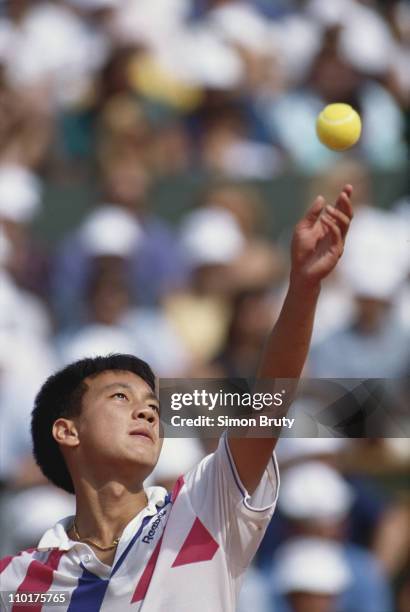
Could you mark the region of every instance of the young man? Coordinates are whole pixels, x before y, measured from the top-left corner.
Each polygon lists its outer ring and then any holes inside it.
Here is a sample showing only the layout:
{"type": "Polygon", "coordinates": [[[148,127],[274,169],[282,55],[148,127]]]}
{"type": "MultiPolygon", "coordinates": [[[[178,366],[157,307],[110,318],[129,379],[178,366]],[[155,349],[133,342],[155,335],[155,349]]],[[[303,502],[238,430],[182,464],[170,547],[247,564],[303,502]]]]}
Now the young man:
{"type": "MultiPolygon", "coordinates": [[[[276,438],[251,439],[222,436],[217,450],[179,480],[170,495],[160,487],[143,488],[143,481],[153,469],[160,455],[159,412],[154,376],[148,365],[133,356],[119,355],[105,358],[87,359],[73,364],[48,379],[37,398],[32,421],[34,455],[43,472],[54,484],[76,494],[76,515],[62,520],[44,534],[37,547],[1,561],[0,587],[4,610],[22,610],[15,602],[37,599],[37,606],[29,609],[39,611],[46,595],[59,591],[63,600],[55,609],[73,612],[106,612],[130,610],[148,612],[233,612],[243,575],[258,547],[275,507],[278,490],[278,472],[273,454],[276,438]]],[[[342,253],[344,241],[352,215],[350,199],[352,188],[348,184],[339,195],[336,207],[327,207],[320,196],[295,229],[291,248],[292,264],[289,289],[282,311],[268,342],[259,373],[262,379],[299,377],[307,355],[321,280],[331,272],[342,253]]]]}

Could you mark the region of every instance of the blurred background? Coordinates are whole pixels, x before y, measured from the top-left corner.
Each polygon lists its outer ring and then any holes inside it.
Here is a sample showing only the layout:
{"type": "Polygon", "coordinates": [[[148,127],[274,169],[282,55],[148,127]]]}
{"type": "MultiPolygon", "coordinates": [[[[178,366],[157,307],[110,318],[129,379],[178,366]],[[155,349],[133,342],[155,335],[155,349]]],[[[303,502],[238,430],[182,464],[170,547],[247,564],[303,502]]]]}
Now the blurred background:
{"type": "MultiPolygon", "coordinates": [[[[248,377],[254,375],[261,346],[276,318],[285,295],[292,227],[317,193],[332,201],[346,181],[354,185],[355,219],[341,264],[324,285],[305,377],[400,378],[407,381],[402,395],[391,399],[408,411],[410,356],[410,289],[409,278],[410,202],[406,186],[409,115],[410,7],[401,0],[58,0],[0,0],[0,486],[1,536],[0,557],[35,544],[50,525],[74,511],[73,499],[47,484],[32,460],[29,426],[33,398],[47,375],[81,356],[128,351],[147,360],[159,377],[248,377]],[[348,154],[335,154],[321,145],[315,136],[315,117],[325,104],[337,101],[351,104],[363,117],[362,141],[348,154]]],[[[279,506],[243,587],[238,612],[405,612],[410,610],[409,549],[410,536],[409,451],[408,438],[371,439],[281,439],[277,447],[283,483],[279,506]]],[[[213,448],[198,440],[168,439],[152,481],[168,486],[213,448]]]]}

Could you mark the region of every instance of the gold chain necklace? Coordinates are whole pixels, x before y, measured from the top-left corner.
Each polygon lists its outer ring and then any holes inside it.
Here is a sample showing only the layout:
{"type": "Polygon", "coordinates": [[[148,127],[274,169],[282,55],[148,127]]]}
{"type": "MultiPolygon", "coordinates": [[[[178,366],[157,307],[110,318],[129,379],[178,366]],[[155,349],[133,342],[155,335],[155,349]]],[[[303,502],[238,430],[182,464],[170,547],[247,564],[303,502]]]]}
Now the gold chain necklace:
{"type": "Polygon", "coordinates": [[[95,547],[102,551],[105,551],[110,550],[114,548],[118,545],[120,538],[121,537],[119,537],[114,540],[113,540],[112,544],[106,547],[104,547],[94,542],[92,539],[88,538],[81,538],[79,534],[77,529],[75,519],[72,526],[73,530],[75,536],[79,541],[82,540],[91,544],[95,547]]]}

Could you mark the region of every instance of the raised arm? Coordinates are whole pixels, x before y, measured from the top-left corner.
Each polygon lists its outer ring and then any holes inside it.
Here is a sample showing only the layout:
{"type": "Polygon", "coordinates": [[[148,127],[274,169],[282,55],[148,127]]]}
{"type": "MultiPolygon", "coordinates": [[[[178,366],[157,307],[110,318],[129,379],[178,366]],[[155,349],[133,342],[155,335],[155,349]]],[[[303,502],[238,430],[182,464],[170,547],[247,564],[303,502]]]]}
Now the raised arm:
{"type": "MultiPolygon", "coordinates": [[[[323,198],[319,196],[301,221],[296,225],[293,236],[291,250],[291,269],[289,287],[280,315],[268,340],[262,358],[258,376],[261,380],[286,378],[299,379],[307,356],[310,343],[316,306],[320,291],[321,282],[334,268],[343,252],[345,238],[353,215],[351,201],[352,185],[346,185],[338,198],[335,206],[326,206],[323,198]]],[[[256,489],[277,442],[277,438],[240,438],[230,437],[228,432],[230,449],[239,474],[244,485],[250,494],[256,489]]]]}

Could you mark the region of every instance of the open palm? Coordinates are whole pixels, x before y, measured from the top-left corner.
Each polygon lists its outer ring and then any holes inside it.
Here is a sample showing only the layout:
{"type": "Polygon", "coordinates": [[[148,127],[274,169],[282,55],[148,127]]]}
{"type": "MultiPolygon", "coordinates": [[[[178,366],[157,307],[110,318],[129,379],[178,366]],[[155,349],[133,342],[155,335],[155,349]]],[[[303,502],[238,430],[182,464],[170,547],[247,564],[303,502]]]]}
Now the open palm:
{"type": "Polygon", "coordinates": [[[302,220],[297,224],[293,235],[291,252],[292,258],[292,275],[310,284],[320,283],[335,267],[343,252],[345,239],[353,214],[351,201],[352,185],[346,185],[338,197],[335,206],[325,206],[324,198],[319,196],[315,201],[302,220]]]}

